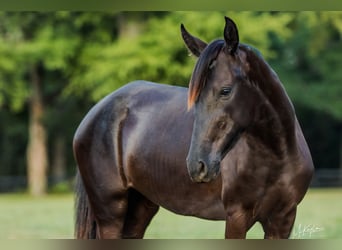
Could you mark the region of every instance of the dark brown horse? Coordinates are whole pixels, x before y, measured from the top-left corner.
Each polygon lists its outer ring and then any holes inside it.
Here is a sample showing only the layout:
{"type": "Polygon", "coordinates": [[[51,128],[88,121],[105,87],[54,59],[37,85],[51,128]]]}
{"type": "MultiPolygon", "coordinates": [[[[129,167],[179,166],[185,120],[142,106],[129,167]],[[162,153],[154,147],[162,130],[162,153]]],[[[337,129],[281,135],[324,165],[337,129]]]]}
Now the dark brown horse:
{"type": "Polygon", "coordinates": [[[278,77],[266,62],[250,47],[239,43],[237,27],[231,19],[226,18],[223,40],[216,40],[208,44],[192,36],[181,26],[182,36],[187,46],[194,55],[199,57],[191,78],[189,89],[139,81],[127,85],[107,96],[91,109],[77,129],[74,140],[74,153],[79,169],[77,189],[75,237],[80,238],[142,238],[147,227],[160,206],[179,214],[214,220],[226,220],[225,238],[245,238],[247,232],[256,221],[262,224],[266,238],[288,238],[295,219],[297,206],[307,191],[313,172],[312,160],[292,105],[278,77]]]}

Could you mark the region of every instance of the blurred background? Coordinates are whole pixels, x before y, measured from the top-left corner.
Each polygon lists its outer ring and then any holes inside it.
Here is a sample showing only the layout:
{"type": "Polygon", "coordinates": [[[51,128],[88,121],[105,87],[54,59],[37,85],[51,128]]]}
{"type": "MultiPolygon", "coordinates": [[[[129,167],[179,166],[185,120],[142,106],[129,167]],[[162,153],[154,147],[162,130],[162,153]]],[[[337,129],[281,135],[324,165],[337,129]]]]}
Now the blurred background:
{"type": "MultiPolygon", "coordinates": [[[[59,193],[71,194],[76,167],[72,151],[72,139],[77,126],[90,108],[104,96],[131,81],[140,79],[182,86],[187,86],[196,58],[190,56],[180,36],[179,26],[182,22],[192,34],[208,42],[223,35],[224,15],[231,17],[238,25],[240,41],[256,47],[278,74],[295,106],[296,113],[311,151],[316,170],[311,187],[342,187],[342,12],[323,12],[107,12],[0,12],[0,193],[20,193],[21,197],[35,197],[59,193]]],[[[14,196],[5,196],[16,200],[14,196]]]]}

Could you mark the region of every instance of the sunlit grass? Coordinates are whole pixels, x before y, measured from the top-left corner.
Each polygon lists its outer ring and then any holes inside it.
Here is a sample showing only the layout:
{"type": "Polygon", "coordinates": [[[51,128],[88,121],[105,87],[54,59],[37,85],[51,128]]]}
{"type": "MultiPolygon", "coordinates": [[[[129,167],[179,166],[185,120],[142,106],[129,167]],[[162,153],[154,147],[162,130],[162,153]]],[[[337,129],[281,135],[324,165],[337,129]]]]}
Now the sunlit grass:
{"type": "Polygon", "coordinates": [[[73,195],[50,195],[40,198],[31,198],[30,196],[21,194],[19,195],[0,195],[0,237],[9,239],[46,238],[56,239],[57,238],[72,238],[73,234],[73,195]]]}
{"type": "MultiPolygon", "coordinates": [[[[342,238],[342,189],[310,189],[308,193],[298,208],[297,216],[291,237],[295,239],[301,238],[308,239],[326,238],[335,239],[342,238]]],[[[149,227],[146,234],[146,238],[210,238],[215,239],[224,237],[225,223],[220,221],[216,222],[202,220],[195,218],[179,216],[171,213],[165,210],[161,210],[149,227]]],[[[261,225],[257,222],[247,234],[247,238],[263,238],[263,233],[261,225]]]]}
{"type": "MultiPolygon", "coordinates": [[[[30,196],[22,194],[8,194],[4,195],[0,195],[0,238],[7,239],[38,239],[73,238],[73,194],[59,195],[50,195],[40,198],[31,198],[30,196]]],[[[327,238],[331,239],[342,238],[342,189],[311,189],[299,207],[296,221],[291,238],[327,238]]],[[[151,223],[146,233],[145,238],[185,238],[196,239],[200,238],[221,239],[224,237],[225,224],[223,221],[209,221],[196,218],[176,215],[163,209],[161,209],[151,223]]],[[[248,232],[248,238],[263,238],[263,234],[261,225],[257,224],[248,232]]]]}

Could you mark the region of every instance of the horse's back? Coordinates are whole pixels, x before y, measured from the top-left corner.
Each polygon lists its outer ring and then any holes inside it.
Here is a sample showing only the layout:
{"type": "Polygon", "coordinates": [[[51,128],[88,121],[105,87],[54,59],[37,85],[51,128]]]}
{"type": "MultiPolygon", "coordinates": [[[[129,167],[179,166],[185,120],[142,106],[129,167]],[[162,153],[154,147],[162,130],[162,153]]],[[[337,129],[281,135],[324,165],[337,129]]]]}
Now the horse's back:
{"type": "MultiPolygon", "coordinates": [[[[144,140],[146,144],[151,138],[156,138],[155,134],[160,134],[160,131],[169,127],[176,129],[177,125],[184,125],[191,124],[191,118],[186,110],[186,88],[168,86],[144,81],[136,81],[125,85],[105,97],[92,107],[81,122],[74,135],[73,147],[77,162],[85,157],[90,157],[90,153],[97,152],[102,150],[103,156],[112,156],[115,152],[115,164],[123,164],[123,153],[127,152],[125,149],[133,146],[144,140]],[[173,125],[167,122],[173,119],[173,125]],[[146,135],[148,139],[139,138],[146,135]],[[76,157],[83,153],[84,157],[76,157]],[[176,122],[184,119],[183,123],[176,122]],[[186,122],[185,116],[188,118],[186,122]]],[[[144,144],[139,146],[147,148],[144,144]]],[[[180,128],[181,131],[185,129],[180,128]]]]}
{"type": "MultiPolygon", "coordinates": [[[[143,81],[136,81],[125,85],[117,90],[106,96],[93,106],[83,119],[75,133],[74,140],[82,138],[89,134],[89,132],[96,128],[98,125],[101,129],[101,131],[95,131],[100,133],[112,129],[112,126],[119,116],[126,115],[127,112],[132,111],[132,108],[136,109],[139,108],[143,109],[159,104],[158,102],[164,102],[175,93],[187,92],[185,88],[181,88],[171,87],[159,84],[143,81]],[[163,90],[167,90],[167,94],[163,95],[163,90]],[[177,91],[173,90],[177,88],[177,91]]],[[[183,94],[184,97],[187,94],[183,94]]]]}

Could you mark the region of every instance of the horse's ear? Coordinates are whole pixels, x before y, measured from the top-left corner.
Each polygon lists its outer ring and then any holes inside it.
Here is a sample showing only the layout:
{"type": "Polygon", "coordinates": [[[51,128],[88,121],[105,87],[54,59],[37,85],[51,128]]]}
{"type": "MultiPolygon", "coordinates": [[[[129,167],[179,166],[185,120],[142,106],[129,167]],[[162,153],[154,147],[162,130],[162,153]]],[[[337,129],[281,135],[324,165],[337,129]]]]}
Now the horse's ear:
{"type": "Polygon", "coordinates": [[[226,49],[229,54],[233,55],[236,51],[238,47],[239,41],[239,37],[237,27],[233,20],[227,17],[225,17],[226,25],[225,23],[224,33],[224,37],[226,45],[226,49]]]}
{"type": "Polygon", "coordinates": [[[201,53],[207,45],[208,44],[199,39],[191,35],[185,28],[183,24],[181,24],[181,31],[182,37],[186,45],[193,55],[199,57],[201,53]]]}

